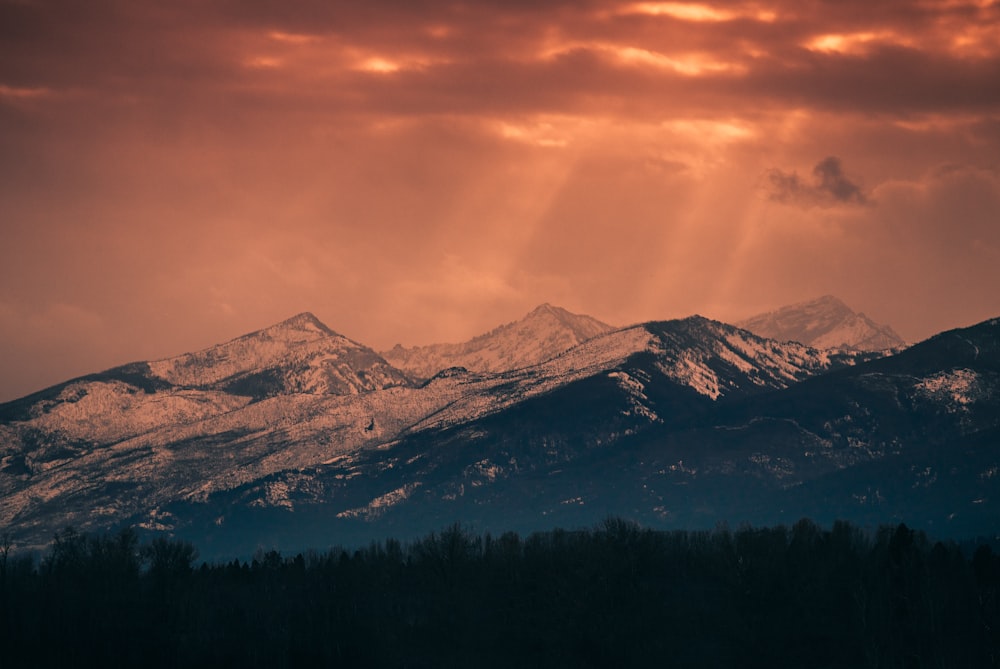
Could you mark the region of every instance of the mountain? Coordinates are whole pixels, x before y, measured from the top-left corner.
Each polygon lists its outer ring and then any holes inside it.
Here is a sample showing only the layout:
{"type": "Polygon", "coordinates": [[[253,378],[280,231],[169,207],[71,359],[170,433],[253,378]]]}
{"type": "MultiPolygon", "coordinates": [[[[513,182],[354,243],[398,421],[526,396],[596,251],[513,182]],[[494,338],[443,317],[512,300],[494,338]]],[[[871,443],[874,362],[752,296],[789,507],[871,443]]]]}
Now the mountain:
{"type": "MultiPolygon", "coordinates": [[[[317,473],[327,499],[341,499],[347,516],[383,527],[388,534],[405,535],[409,527],[435,528],[459,518],[479,528],[529,531],[540,527],[589,525],[609,514],[622,515],[654,527],[709,528],[720,522],[765,524],[792,523],[805,515],[825,525],[844,518],[873,530],[882,524],[904,522],[929,530],[935,537],[995,536],[1000,508],[1000,319],[942,334],[893,356],[873,359],[753,391],[746,385],[713,400],[692,374],[685,385],[662,371],[678,367],[664,363],[662,344],[680,334],[705,342],[703,326],[732,335],[718,324],[690,320],[642,326],[654,334],[653,345],[603,373],[589,376],[528,399],[500,413],[407,436],[379,454],[361,451],[343,468],[317,473]],[[357,475],[360,486],[339,485],[349,471],[357,475]]],[[[719,377],[727,348],[716,339],[707,348],[665,348],[719,377]],[[699,354],[715,348],[716,354],[702,359],[699,354]]],[[[242,524],[257,529],[268,522],[260,515],[242,524]]],[[[321,509],[299,493],[306,514],[321,509]]],[[[208,502],[233,509],[232,498],[219,497],[208,502]]],[[[248,500],[261,493],[250,485],[239,492],[248,500]]]]}
{"type": "Polygon", "coordinates": [[[760,337],[746,330],[698,316],[605,331],[538,363],[490,373],[449,366],[425,381],[414,381],[370,349],[338,335],[307,313],[207,350],[160,361],[135,363],[70,381],[0,407],[0,523],[20,544],[41,545],[67,523],[87,531],[130,525],[191,539],[207,557],[254,551],[257,546],[306,547],[419,535],[459,520],[484,530],[528,530],[591,524],[608,515],[622,515],[653,526],[703,528],[720,522],[790,523],[805,515],[826,523],[840,517],[871,526],[899,519],[949,536],[993,533],[1000,509],[1000,319],[945,333],[895,354],[812,347],[760,337]]]}
{"type": "Polygon", "coordinates": [[[499,372],[526,367],[543,362],[584,341],[615,329],[589,316],[573,314],[559,307],[543,304],[518,321],[502,325],[487,333],[461,344],[437,344],[407,348],[397,345],[391,350],[382,352],[382,356],[393,365],[416,378],[426,379],[447,368],[460,367],[477,372],[499,372]]]}
{"type": "MultiPolygon", "coordinates": [[[[388,489],[396,474],[438,450],[437,436],[464,431],[478,420],[531,426],[530,449],[566,449],[563,458],[596,444],[611,444],[658,424],[683,425],[720,399],[748,396],[789,386],[803,379],[866,359],[871,354],[823,352],[797,344],[768,341],[732,326],[699,317],[634,326],[600,334],[541,363],[493,374],[450,368],[419,384],[413,383],[374,352],[339,335],[307,314],[200,352],[148,363],[135,363],[65,383],[0,407],[0,522],[39,542],[67,523],[89,530],[125,522],[180,531],[208,513],[214,523],[246,516],[247,512],[308,509],[328,520],[377,519],[383,507],[394,506],[432,478],[449,475],[458,486],[475,459],[454,470],[445,466],[388,489]],[[557,436],[556,425],[567,425],[581,438],[571,443],[557,436]],[[567,393],[576,399],[538,413],[532,412],[567,393]],[[403,462],[396,456],[417,443],[429,451],[411,453],[403,462]]],[[[527,321],[543,322],[558,311],[545,307],[527,321]]],[[[462,449],[455,457],[476,459],[475,450],[462,449]]]]}
{"type": "Polygon", "coordinates": [[[356,394],[410,383],[409,379],[372,350],[332,331],[310,313],[303,313],[275,325],[199,352],[148,363],[150,376],[176,387],[225,390],[258,398],[279,394],[298,393],[325,394],[356,394]]]}
{"type": "Polygon", "coordinates": [[[763,337],[784,341],[795,341],[818,348],[844,348],[869,351],[878,351],[902,347],[906,343],[887,325],[877,324],[862,313],[856,313],[836,297],[828,295],[816,299],[787,306],[740,321],[737,325],[763,337]]]}

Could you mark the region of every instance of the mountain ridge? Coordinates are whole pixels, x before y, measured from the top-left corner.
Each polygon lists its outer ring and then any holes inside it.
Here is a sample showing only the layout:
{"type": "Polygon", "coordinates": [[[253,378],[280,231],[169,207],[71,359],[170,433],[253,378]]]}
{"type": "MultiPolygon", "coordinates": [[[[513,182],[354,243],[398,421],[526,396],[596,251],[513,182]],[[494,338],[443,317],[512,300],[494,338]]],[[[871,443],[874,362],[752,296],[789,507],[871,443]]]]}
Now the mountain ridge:
{"type": "MultiPolygon", "coordinates": [[[[824,349],[764,338],[735,326],[698,316],[605,330],[533,364],[488,373],[451,367],[423,382],[411,379],[368,348],[345,339],[307,312],[194,354],[164,359],[171,364],[135,363],[67,382],[0,408],[0,524],[37,543],[67,522],[89,530],[122,524],[222,541],[259,541],[260,532],[287,538],[331,528],[362,539],[392,526],[427,531],[462,518],[496,527],[506,518],[536,527],[543,522],[584,522],[595,515],[626,514],[650,523],[699,523],[746,513],[749,501],[763,505],[753,520],[767,521],[792,502],[786,489],[844,490],[837,507],[862,515],[851,495],[871,499],[874,471],[893,471],[899,485],[891,504],[914,498],[931,518],[930,493],[972,527],[995,507],[959,500],[966,490],[990,500],[994,455],[984,434],[996,429],[1000,412],[1000,372],[996,352],[1000,319],[947,332],[898,353],[824,349]],[[332,370],[355,374],[358,384],[306,383],[332,370]],[[952,443],[956,453],[972,453],[969,461],[943,462],[952,456],[934,449],[952,443]],[[854,468],[867,480],[865,489],[855,486],[854,468]]],[[[542,304],[522,320],[562,333],[559,308],[542,304]]],[[[801,494],[794,505],[812,508],[801,494]]]]}

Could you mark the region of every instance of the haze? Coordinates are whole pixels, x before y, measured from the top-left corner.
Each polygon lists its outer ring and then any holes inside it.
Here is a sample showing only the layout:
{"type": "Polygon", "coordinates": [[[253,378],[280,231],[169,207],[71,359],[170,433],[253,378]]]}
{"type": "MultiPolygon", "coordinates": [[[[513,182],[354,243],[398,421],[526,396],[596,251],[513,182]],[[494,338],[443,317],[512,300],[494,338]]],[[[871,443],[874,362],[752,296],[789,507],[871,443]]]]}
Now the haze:
{"type": "Polygon", "coordinates": [[[912,341],[1000,314],[1000,6],[984,1],[640,3],[624,2],[463,2],[95,1],[0,0],[0,402],[74,376],[138,359],[160,358],[209,346],[309,309],[336,331],[376,348],[466,339],[548,302],[616,324],[700,314],[728,321],[830,292],[912,341]]]}

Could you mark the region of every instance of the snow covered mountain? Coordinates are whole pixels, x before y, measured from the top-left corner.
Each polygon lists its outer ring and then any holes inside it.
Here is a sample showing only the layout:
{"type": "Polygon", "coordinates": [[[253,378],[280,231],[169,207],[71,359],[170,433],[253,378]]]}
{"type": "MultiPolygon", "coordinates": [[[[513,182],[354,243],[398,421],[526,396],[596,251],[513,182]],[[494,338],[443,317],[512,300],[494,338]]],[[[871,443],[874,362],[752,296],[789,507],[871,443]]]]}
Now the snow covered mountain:
{"type": "MultiPolygon", "coordinates": [[[[452,368],[417,386],[369,349],[334,333],[311,315],[303,315],[201,352],[149,363],[136,363],[62,384],[0,408],[0,522],[43,533],[68,522],[87,528],[131,516],[158,527],[158,509],[177,501],[198,502],[282,473],[295,472],[296,483],[270,487],[252,503],[263,506],[290,506],[289,490],[312,486],[315,478],[300,472],[335,464],[343,468],[365,453],[379,452],[412,435],[435,432],[503,413],[527,401],[592,377],[608,380],[627,425],[596,426],[605,442],[613,441],[619,428],[631,433],[663,420],[642,389],[650,383],[668,387],[688,404],[780,388],[817,373],[853,362],[860,356],[824,353],[801,345],[770,342],[733,327],[699,317],[630,327],[597,335],[539,364],[523,366],[523,356],[501,373],[479,373],[452,368]]],[[[482,341],[511,343],[527,331],[559,334],[529,349],[537,357],[564,344],[565,331],[551,326],[562,319],[586,334],[602,326],[544,306],[520,324],[499,329],[482,341]]]]}
{"type": "Polygon", "coordinates": [[[462,367],[474,372],[500,372],[525,367],[543,362],[574,346],[614,328],[589,316],[573,314],[559,307],[543,304],[518,321],[506,324],[464,343],[454,344],[437,344],[407,348],[398,345],[381,354],[387,361],[416,378],[426,379],[447,368],[462,367]]]}
{"type": "Polygon", "coordinates": [[[738,326],[764,337],[781,341],[795,341],[821,349],[842,348],[870,351],[878,351],[902,347],[906,343],[887,325],[877,324],[862,313],[856,313],[836,297],[828,295],[816,299],[783,307],[771,312],[761,314],[739,322],[738,326]]]}
{"type": "MultiPolygon", "coordinates": [[[[426,532],[458,519],[502,530],[591,522],[611,513],[657,522],[712,525],[722,519],[773,520],[776,509],[812,507],[787,491],[838,485],[822,494],[856,516],[852,494],[868,500],[889,494],[876,473],[891,457],[902,458],[899,505],[922,493],[943,509],[967,508],[952,497],[991,490],[1000,453],[970,442],[1000,430],[999,320],[935,339],[898,354],[815,348],[761,337],[736,327],[697,316],[604,331],[532,365],[518,357],[496,373],[449,367],[418,384],[368,348],[339,336],[307,313],[201,352],[149,363],[137,363],[82,377],[0,407],[0,524],[22,542],[41,544],[66,523],[92,531],[127,524],[184,535],[202,546],[213,541],[220,554],[266,543],[321,546],[332,531],[343,541],[426,532]],[[947,463],[948,454],[974,452],[972,461],[947,463]],[[953,488],[923,487],[935,474],[953,488]],[[865,488],[850,477],[864,471],[865,488]]],[[[563,332],[556,309],[544,306],[525,319],[536,333],[563,332]]],[[[495,329],[493,343],[527,336],[514,324],[495,329]]],[[[973,505],[972,525],[996,507],[988,501],[973,505]]],[[[538,358],[563,344],[528,347],[538,358]]]]}
{"type": "MultiPolygon", "coordinates": [[[[781,344],[738,335],[726,344],[701,340],[708,331],[733,335],[730,326],[694,318],[627,328],[596,339],[565,354],[568,358],[599,342],[603,350],[624,353],[625,334],[641,347],[607,371],[586,374],[472,419],[433,422],[377,449],[363,449],[308,474],[288,471],[209,496],[201,505],[181,504],[169,508],[178,517],[204,517],[199,530],[187,536],[237,537],[249,548],[263,537],[277,545],[309,545],[315,529],[335,527],[341,540],[365,541],[376,527],[384,535],[407,537],[460,521],[485,531],[587,526],[609,515],[622,515],[655,527],[711,528],[718,522],[792,523],[805,515],[825,524],[844,518],[864,526],[903,522],[927,528],[938,536],[964,537],[994,533],[1000,508],[1000,319],[943,334],[900,353],[812,375],[798,382],[753,383],[751,374],[724,381],[740,364],[764,351],[737,357],[733,343],[781,351],[781,344]],[[305,530],[294,535],[286,519],[268,512],[268,496],[278,489],[305,530]],[[727,388],[714,399],[706,389],[727,388]],[[697,369],[699,373],[678,375],[679,369],[697,369]],[[723,382],[701,383],[712,375],[723,382]]],[[[808,356],[821,353],[802,347],[808,356]]]]}
{"type": "MultiPolygon", "coordinates": [[[[412,385],[410,380],[371,350],[332,331],[307,312],[270,327],[201,351],[158,361],[133,363],[63,383],[0,407],[0,449],[5,449],[9,426],[17,426],[17,434],[40,435],[27,438],[26,462],[58,464],[70,460],[93,445],[117,444],[148,433],[217,421],[240,422],[229,414],[253,404],[252,412],[261,413],[258,401],[277,396],[291,399],[286,404],[294,404],[296,395],[357,395],[383,389],[412,385]]],[[[296,413],[279,409],[279,416],[296,413]]]]}

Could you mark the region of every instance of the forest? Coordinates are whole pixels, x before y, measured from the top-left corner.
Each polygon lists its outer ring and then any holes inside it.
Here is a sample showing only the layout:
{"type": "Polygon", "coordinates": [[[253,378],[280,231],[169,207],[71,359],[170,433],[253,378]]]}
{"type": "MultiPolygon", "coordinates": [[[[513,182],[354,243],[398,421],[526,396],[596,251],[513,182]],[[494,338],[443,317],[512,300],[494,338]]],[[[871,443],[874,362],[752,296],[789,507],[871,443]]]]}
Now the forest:
{"type": "Polygon", "coordinates": [[[252,559],[205,564],[191,543],[162,537],[144,540],[132,529],[102,535],[60,530],[44,554],[21,553],[8,539],[0,544],[0,667],[19,667],[428,667],[836,667],[923,668],[1000,666],[1000,558],[986,543],[977,547],[937,542],[903,524],[867,531],[840,521],[827,530],[804,518],[790,527],[720,527],[710,531],[656,531],[611,517],[590,530],[549,530],[525,536],[477,534],[457,524],[406,544],[389,538],[355,550],[338,548],[288,555],[260,549],[252,559]]]}

